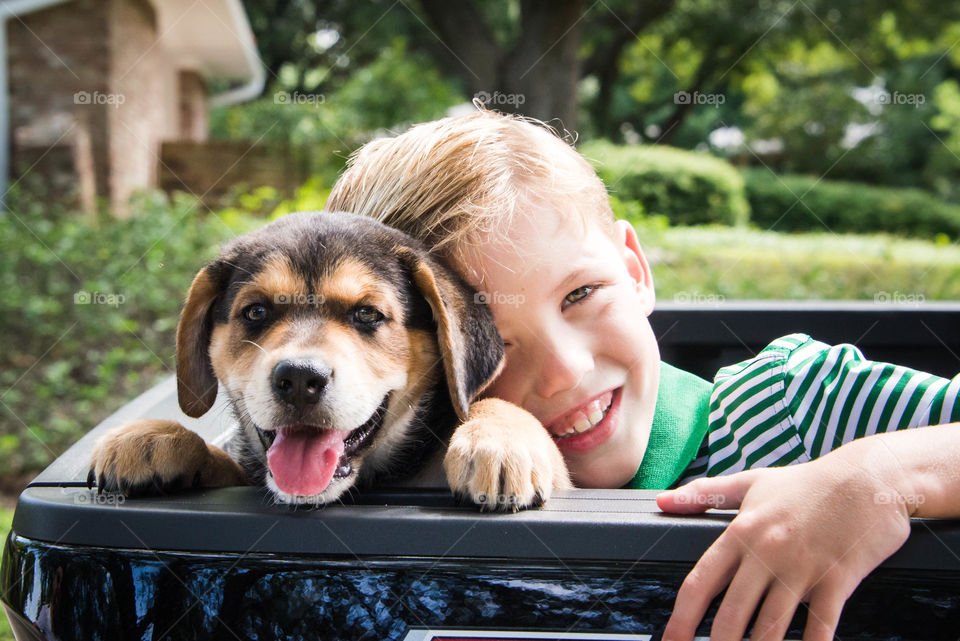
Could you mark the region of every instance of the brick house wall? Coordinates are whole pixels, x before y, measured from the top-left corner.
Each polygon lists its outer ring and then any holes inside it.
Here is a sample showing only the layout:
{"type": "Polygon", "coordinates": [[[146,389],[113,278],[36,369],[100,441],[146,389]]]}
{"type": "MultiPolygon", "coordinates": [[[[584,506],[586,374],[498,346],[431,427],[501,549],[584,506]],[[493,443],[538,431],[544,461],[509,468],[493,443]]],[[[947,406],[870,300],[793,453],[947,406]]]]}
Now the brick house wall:
{"type": "Polygon", "coordinates": [[[111,60],[109,81],[113,93],[123,97],[123,103],[108,110],[110,161],[110,193],[113,206],[121,216],[130,195],[138,188],[155,188],[161,140],[175,136],[176,71],[157,42],[158,36],[154,11],[147,0],[108,0],[111,60]]]}
{"type": "Polygon", "coordinates": [[[80,161],[89,163],[94,171],[86,178],[94,183],[89,187],[99,194],[107,195],[109,188],[108,111],[106,105],[92,104],[93,96],[107,94],[109,90],[109,41],[104,37],[63,38],[65,25],[72,33],[105,34],[108,27],[107,3],[96,0],[76,0],[70,4],[40,11],[7,23],[10,89],[11,165],[14,181],[29,171],[41,177],[48,177],[51,185],[68,184],[76,180],[76,175],[64,175],[64,156],[70,156],[78,129],[84,129],[90,143],[84,152],[91,157],[80,161]],[[77,105],[84,95],[89,97],[91,104],[77,105]],[[45,158],[42,153],[52,147],[50,152],[45,158]]]}
{"type": "Polygon", "coordinates": [[[75,0],[8,21],[11,121],[11,164],[14,181],[29,171],[31,183],[41,182],[56,197],[65,185],[72,186],[84,209],[93,209],[96,197],[108,198],[116,215],[124,215],[129,197],[136,189],[157,187],[162,141],[184,138],[195,141],[207,139],[206,85],[198,74],[180,69],[160,44],[155,11],[148,0],[75,0]]]}
{"type": "Polygon", "coordinates": [[[182,141],[201,142],[208,140],[209,130],[208,105],[208,92],[206,84],[202,77],[194,71],[179,71],[179,115],[177,139],[182,141]]]}

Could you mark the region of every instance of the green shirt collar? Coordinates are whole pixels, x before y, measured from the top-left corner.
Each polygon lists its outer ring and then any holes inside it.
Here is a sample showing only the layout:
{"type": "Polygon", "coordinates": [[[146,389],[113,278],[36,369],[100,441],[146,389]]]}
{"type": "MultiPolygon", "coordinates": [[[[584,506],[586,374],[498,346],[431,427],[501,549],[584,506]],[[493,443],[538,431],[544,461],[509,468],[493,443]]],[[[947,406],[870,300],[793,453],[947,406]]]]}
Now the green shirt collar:
{"type": "Polygon", "coordinates": [[[702,378],[661,362],[659,385],[656,406],[646,451],[636,475],[625,487],[632,489],[666,489],[679,479],[683,472],[696,456],[708,428],[709,402],[713,385],[702,378]]]}

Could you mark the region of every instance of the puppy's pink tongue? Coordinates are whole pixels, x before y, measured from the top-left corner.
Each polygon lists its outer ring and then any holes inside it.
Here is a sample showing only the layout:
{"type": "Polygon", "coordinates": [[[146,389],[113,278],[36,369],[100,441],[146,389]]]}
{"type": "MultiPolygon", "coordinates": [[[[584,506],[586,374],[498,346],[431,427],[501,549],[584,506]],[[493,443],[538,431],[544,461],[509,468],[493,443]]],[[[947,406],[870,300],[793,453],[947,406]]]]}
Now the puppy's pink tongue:
{"type": "Polygon", "coordinates": [[[333,476],[340,458],[344,451],[345,432],[333,429],[326,429],[319,432],[313,429],[284,429],[279,431],[274,442],[267,452],[268,465],[276,483],[280,490],[289,494],[308,496],[320,494],[327,488],[333,476]]]}

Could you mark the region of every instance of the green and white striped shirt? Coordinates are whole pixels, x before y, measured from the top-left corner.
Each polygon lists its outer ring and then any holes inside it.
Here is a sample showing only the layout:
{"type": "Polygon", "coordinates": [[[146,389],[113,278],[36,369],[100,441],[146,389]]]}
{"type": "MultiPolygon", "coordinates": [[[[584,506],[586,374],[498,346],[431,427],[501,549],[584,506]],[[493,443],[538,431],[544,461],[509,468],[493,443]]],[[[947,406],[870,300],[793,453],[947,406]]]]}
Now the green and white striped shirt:
{"type": "Polygon", "coordinates": [[[785,465],[813,460],[855,439],[872,434],[960,420],[960,374],[950,380],[900,366],[866,360],[858,348],[848,344],[830,346],[800,333],[775,340],[755,357],[720,370],[715,378],[709,404],[708,431],[694,461],[686,468],[677,486],[703,476],[715,476],[750,469],[785,465]]]}
{"type": "Polygon", "coordinates": [[[960,375],[949,380],[901,366],[870,361],[852,344],[830,346],[800,333],[776,340],[754,357],[718,371],[713,384],[661,363],[661,382],[648,451],[634,480],[626,487],[660,489],[682,485],[696,478],[729,474],[748,469],[779,466],[809,461],[855,439],[872,434],[960,420],[960,375]]]}

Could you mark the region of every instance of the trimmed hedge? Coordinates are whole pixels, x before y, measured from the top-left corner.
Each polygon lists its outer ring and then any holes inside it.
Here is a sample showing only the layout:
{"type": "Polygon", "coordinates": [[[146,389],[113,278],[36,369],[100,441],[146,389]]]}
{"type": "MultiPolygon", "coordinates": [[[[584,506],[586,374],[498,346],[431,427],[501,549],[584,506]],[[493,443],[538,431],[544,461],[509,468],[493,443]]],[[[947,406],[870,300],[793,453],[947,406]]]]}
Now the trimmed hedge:
{"type": "Polygon", "coordinates": [[[749,218],[749,206],[744,193],[744,181],[738,171],[726,161],[704,154],[663,146],[631,145],[615,145],[606,141],[584,143],[579,150],[593,165],[613,195],[623,201],[638,201],[648,215],[664,215],[672,225],[688,225],[718,223],[730,225],[744,225],[749,218]]]}
{"type": "Polygon", "coordinates": [[[823,231],[864,233],[871,232],[883,232],[931,238],[941,233],[953,238],[960,238],[960,206],[944,202],[932,194],[918,189],[880,187],[852,182],[819,180],[814,176],[798,175],[775,175],[764,169],[750,169],[742,172],[746,183],[746,191],[751,210],[751,222],[758,227],[775,231],[823,231]]]}

